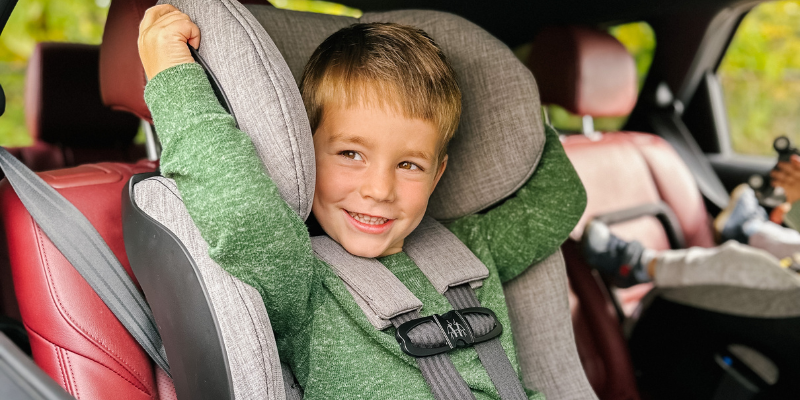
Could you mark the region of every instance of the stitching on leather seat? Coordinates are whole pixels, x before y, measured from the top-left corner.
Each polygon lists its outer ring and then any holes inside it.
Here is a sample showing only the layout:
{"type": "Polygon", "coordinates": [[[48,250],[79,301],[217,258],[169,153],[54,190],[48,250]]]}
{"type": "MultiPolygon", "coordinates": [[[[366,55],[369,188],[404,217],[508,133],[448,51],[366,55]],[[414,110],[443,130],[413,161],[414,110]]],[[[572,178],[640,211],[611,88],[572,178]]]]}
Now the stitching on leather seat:
{"type": "Polygon", "coordinates": [[[49,292],[54,296],[57,303],[59,312],[73,327],[76,331],[92,342],[95,346],[104,350],[117,362],[124,365],[128,371],[138,378],[142,387],[145,387],[145,380],[136,368],[127,363],[121,356],[109,348],[99,339],[88,333],[86,329],[76,322],[63,305],[57,292],[54,285],[52,285],[53,279],[47,254],[44,250],[44,246],[41,229],[37,224],[34,230],[39,246],[39,252],[42,256],[44,260],[44,266],[46,270],[48,279],[50,284],[48,284],[49,292]]]}
{"type": "Polygon", "coordinates": [[[72,369],[71,362],[69,359],[69,354],[65,352],[63,356],[66,361],[67,361],[68,371],[69,372],[68,376],[70,377],[71,381],[71,385],[74,391],[74,396],[76,399],[80,399],[80,397],[76,379],[72,369]]]}
{"type": "Polygon", "coordinates": [[[55,343],[46,338],[27,324],[23,323],[25,328],[37,336],[41,339],[49,343],[58,349],[71,353],[84,358],[93,362],[109,370],[118,376],[122,379],[129,383],[135,388],[151,398],[155,396],[144,388],[138,386],[136,382],[134,382],[122,375],[120,373],[101,362],[85,355],[63,348],[59,346],[55,343]]]}

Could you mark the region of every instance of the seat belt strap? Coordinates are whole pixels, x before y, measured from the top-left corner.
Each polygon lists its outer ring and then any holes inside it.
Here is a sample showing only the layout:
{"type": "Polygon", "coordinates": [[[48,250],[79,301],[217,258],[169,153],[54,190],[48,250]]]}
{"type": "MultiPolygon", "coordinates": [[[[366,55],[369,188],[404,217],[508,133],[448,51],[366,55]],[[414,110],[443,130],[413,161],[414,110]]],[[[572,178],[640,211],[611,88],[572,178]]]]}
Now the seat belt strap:
{"type": "Polygon", "coordinates": [[[37,175],[4,149],[0,149],[0,167],[24,206],[38,225],[56,247],[87,282],[116,317],[159,367],[169,375],[170,373],[165,351],[150,308],[124,268],[97,231],[88,220],[77,208],[37,175]]]}

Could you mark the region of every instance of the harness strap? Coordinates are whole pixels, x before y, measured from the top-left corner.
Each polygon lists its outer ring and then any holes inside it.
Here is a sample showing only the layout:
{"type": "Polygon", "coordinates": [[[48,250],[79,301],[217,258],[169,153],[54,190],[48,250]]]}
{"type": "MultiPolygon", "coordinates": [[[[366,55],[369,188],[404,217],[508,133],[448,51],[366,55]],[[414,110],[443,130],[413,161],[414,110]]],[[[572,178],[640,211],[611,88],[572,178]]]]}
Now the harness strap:
{"type": "MultiPolygon", "coordinates": [[[[473,346],[477,353],[481,362],[500,396],[504,400],[528,400],[527,396],[519,378],[503,348],[498,337],[485,342],[477,343],[473,346]]],[[[463,285],[450,288],[444,295],[455,309],[460,309],[472,307],[479,307],[480,303],[473,290],[463,285]]],[[[480,315],[475,315],[475,319],[482,319],[486,323],[493,323],[492,318],[480,315]]],[[[472,321],[468,322],[474,326],[472,321]]]]}
{"type": "MultiPolygon", "coordinates": [[[[372,325],[380,331],[393,324],[397,328],[406,322],[420,318],[422,303],[380,261],[350,255],[343,247],[327,236],[312,237],[312,247],[316,255],[331,266],[343,282],[372,325]]],[[[404,250],[431,282],[438,292],[446,297],[455,310],[481,306],[473,289],[479,287],[488,275],[488,269],[453,233],[430,217],[425,217],[415,231],[405,239],[404,250]]],[[[498,337],[475,345],[479,358],[503,400],[521,400],[527,397],[518,376],[502,347],[498,337]]],[[[473,395],[447,355],[439,354],[416,358],[419,367],[436,400],[453,399],[475,399],[473,395]]],[[[425,322],[408,331],[408,337],[416,347],[440,348],[449,339],[438,322],[425,322]]],[[[475,336],[481,336],[492,331],[497,323],[493,316],[465,312],[463,316],[475,336]]]]}
{"type": "MultiPolygon", "coordinates": [[[[442,400],[475,399],[474,395],[456,369],[452,361],[446,353],[442,353],[433,356],[416,358],[417,363],[423,376],[435,399],[442,400]]],[[[417,309],[408,313],[400,315],[391,319],[392,323],[396,328],[404,323],[422,317],[417,309]]],[[[418,329],[422,336],[433,342],[435,337],[441,337],[437,330],[438,328],[431,326],[425,326],[418,329]]]]}

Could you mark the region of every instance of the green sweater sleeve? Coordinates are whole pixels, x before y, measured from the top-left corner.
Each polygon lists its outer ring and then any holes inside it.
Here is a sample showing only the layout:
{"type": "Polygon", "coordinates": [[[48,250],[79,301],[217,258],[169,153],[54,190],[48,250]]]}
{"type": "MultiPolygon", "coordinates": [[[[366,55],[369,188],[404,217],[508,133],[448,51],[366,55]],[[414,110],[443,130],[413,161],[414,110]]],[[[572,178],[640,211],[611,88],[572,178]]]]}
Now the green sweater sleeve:
{"type": "Polygon", "coordinates": [[[475,253],[477,249],[486,248],[493,258],[502,282],[510,281],[532,264],[540,261],[555,252],[566,239],[584,212],[586,205],[586,192],[575,170],[566,155],[555,130],[546,125],[546,144],[537,169],[525,185],[512,197],[499,206],[485,213],[467,216],[453,222],[447,227],[475,253]]]}
{"type": "Polygon", "coordinates": [[[209,256],[224,269],[260,292],[277,335],[287,334],[310,316],[310,292],[314,283],[313,260],[308,233],[303,221],[281,198],[277,188],[268,176],[249,137],[237,128],[233,119],[219,104],[202,68],[191,62],[172,67],[156,75],[146,86],[145,97],[163,148],[160,167],[163,175],[175,180],[188,212],[209,246],[209,256]]]}

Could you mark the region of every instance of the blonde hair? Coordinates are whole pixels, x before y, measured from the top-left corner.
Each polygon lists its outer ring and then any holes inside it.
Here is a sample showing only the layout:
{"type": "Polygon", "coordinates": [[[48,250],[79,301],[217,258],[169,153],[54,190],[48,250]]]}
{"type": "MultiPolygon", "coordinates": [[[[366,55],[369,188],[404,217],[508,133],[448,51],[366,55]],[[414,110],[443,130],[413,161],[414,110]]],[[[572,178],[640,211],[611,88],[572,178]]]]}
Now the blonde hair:
{"type": "Polygon", "coordinates": [[[408,26],[392,23],[371,23],[367,24],[354,24],[338,31],[326,39],[315,51],[306,65],[302,77],[300,88],[313,133],[324,118],[324,106],[337,103],[344,107],[375,104],[402,113],[405,117],[421,119],[437,126],[441,136],[438,159],[441,163],[447,152],[447,145],[457,129],[461,112],[461,93],[457,83],[455,73],[438,46],[424,31],[408,26]]]}

